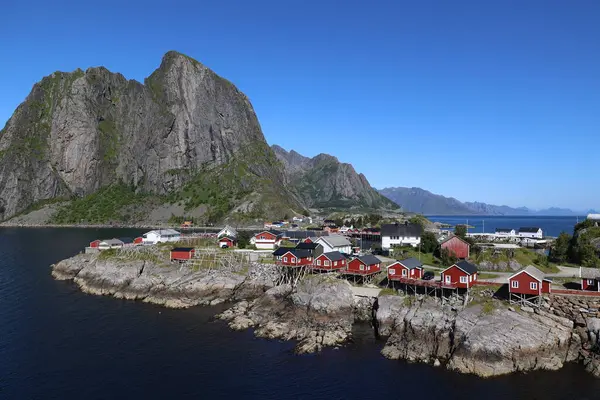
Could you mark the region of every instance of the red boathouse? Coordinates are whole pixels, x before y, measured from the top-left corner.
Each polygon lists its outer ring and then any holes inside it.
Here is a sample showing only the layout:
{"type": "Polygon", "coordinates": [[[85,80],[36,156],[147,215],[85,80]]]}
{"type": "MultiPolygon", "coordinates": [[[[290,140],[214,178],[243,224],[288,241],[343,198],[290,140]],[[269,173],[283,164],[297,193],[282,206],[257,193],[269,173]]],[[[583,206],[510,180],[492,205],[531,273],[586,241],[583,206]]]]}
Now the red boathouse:
{"type": "Polygon", "coordinates": [[[423,267],[421,262],[412,257],[404,260],[397,261],[392,264],[388,266],[387,270],[388,274],[388,280],[393,281],[393,280],[408,279],[421,279],[423,275],[423,267]]]}
{"type": "Polygon", "coordinates": [[[369,275],[374,274],[380,272],[380,268],[381,262],[378,258],[372,255],[366,255],[359,257],[355,258],[349,262],[345,272],[349,274],[356,275],[369,275]]]}
{"type": "Polygon", "coordinates": [[[470,244],[463,239],[458,236],[453,236],[443,241],[440,245],[442,250],[445,249],[451,254],[460,259],[466,259],[469,257],[470,249],[470,244]]]}
{"type": "Polygon", "coordinates": [[[345,269],[347,260],[345,256],[341,253],[337,251],[332,252],[324,253],[319,256],[315,258],[312,268],[316,270],[322,270],[324,271],[345,269]]]}
{"type": "Polygon", "coordinates": [[[133,244],[135,245],[139,245],[143,244],[143,238],[141,237],[137,237],[133,240],[133,244]]]}
{"type": "Polygon", "coordinates": [[[292,249],[284,253],[278,261],[278,264],[283,266],[298,267],[307,266],[312,265],[313,258],[310,252],[306,250],[300,249],[292,249]]]}
{"type": "Polygon", "coordinates": [[[170,260],[173,261],[184,261],[191,260],[194,256],[195,252],[195,248],[185,247],[178,247],[173,249],[172,249],[170,253],[170,260]]]}
{"type": "Polygon", "coordinates": [[[541,303],[541,294],[551,293],[551,280],[545,277],[544,273],[535,267],[530,265],[524,269],[514,274],[508,278],[509,302],[512,303],[517,303],[525,305],[539,306],[541,303]]]}
{"type": "Polygon", "coordinates": [[[580,267],[579,273],[581,281],[581,290],[592,291],[600,291],[600,270],[594,268],[590,268],[580,267]]]}
{"type": "Polygon", "coordinates": [[[97,240],[99,239],[95,240],[91,242],[90,243],[89,247],[94,248],[98,248],[100,243],[101,243],[101,240],[97,240]]]}
{"type": "Polygon", "coordinates": [[[444,270],[441,274],[442,282],[441,281],[442,287],[446,287],[464,289],[468,289],[474,285],[477,280],[477,266],[466,261],[461,261],[444,270]]]}
{"type": "Polygon", "coordinates": [[[235,247],[235,243],[236,243],[234,238],[226,236],[219,238],[218,244],[220,248],[231,248],[235,247]]]}

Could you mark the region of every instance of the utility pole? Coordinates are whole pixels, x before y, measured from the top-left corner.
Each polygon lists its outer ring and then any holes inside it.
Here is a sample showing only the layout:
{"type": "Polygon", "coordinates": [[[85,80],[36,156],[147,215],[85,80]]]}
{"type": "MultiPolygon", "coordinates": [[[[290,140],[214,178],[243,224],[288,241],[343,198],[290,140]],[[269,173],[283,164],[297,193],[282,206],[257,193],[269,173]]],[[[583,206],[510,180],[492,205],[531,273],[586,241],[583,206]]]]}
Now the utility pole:
{"type": "Polygon", "coordinates": [[[485,234],[485,220],[482,220],[483,228],[483,232],[481,233],[485,234]]]}

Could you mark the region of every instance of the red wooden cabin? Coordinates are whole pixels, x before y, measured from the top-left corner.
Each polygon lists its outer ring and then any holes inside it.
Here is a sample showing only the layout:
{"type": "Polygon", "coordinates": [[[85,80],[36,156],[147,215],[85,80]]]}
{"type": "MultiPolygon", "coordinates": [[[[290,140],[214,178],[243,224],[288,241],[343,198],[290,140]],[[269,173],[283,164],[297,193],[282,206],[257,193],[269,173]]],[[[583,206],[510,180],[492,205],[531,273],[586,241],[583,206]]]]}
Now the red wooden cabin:
{"type": "Polygon", "coordinates": [[[441,243],[441,248],[449,251],[449,253],[460,259],[466,259],[469,257],[470,249],[470,244],[458,236],[452,236],[441,243]]]}
{"type": "Polygon", "coordinates": [[[221,237],[218,242],[219,247],[224,248],[230,248],[235,247],[236,243],[235,239],[227,236],[223,236],[225,237],[221,237]]]}
{"type": "Polygon", "coordinates": [[[351,274],[368,275],[376,273],[380,271],[381,261],[376,257],[372,255],[367,255],[358,257],[350,261],[347,266],[346,271],[351,274]]]}
{"type": "Polygon", "coordinates": [[[136,245],[141,245],[143,242],[143,238],[141,237],[137,237],[133,240],[133,244],[136,245]]]}
{"type": "Polygon", "coordinates": [[[178,247],[173,249],[172,249],[170,253],[170,257],[171,261],[182,261],[191,260],[194,256],[195,250],[194,248],[184,247],[178,247]]]}
{"type": "Polygon", "coordinates": [[[309,251],[300,249],[291,249],[281,256],[280,260],[278,260],[278,264],[286,266],[305,266],[312,265],[313,261],[313,257],[309,251]]]}
{"type": "Polygon", "coordinates": [[[595,268],[590,268],[580,267],[581,290],[592,291],[600,291],[600,271],[595,268]]]}
{"type": "Polygon", "coordinates": [[[312,239],[309,237],[306,238],[302,241],[305,243],[313,243],[312,239]]]}
{"type": "Polygon", "coordinates": [[[315,258],[313,265],[313,269],[320,270],[338,270],[346,268],[347,262],[346,257],[341,253],[337,251],[332,252],[324,253],[319,256],[315,258]]]}
{"type": "Polygon", "coordinates": [[[401,261],[397,261],[392,264],[387,268],[388,276],[388,280],[397,280],[401,278],[408,279],[421,279],[423,275],[423,270],[422,263],[418,260],[412,257],[401,261]]]}
{"type": "Polygon", "coordinates": [[[95,240],[91,242],[90,243],[89,247],[94,248],[98,248],[100,243],[101,243],[101,240],[97,240],[99,239],[95,240]]]}
{"type": "Polygon", "coordinates": [[[545,277],[543,272],[533,266],[529,266],[524,269],[514,274],[508,278],[509,286],[509,293],[513,293],[527,295],[533,295],[538,296],[544,293],[551,293],[551,280],[545,277]]]}
{"type": "Polygon", "coordinates": [[[443,286],[468,289],[473,286],[477,280],[477,266],[466,261],[461,261],[457,263],[441,272],[442,284],[443,286]]]}

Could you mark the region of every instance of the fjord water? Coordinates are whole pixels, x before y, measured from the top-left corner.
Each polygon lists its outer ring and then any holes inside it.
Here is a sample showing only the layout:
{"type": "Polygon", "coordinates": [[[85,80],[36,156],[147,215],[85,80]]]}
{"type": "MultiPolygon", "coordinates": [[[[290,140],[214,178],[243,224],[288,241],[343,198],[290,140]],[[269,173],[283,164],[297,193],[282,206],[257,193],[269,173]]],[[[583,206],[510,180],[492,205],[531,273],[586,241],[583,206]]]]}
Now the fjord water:
{"type": "Polygon", "coordinates": [[[328,350],[316,355],[298,356],[293,353],[294,344],[254,338],[251,331],[233,332],[224,323],[211,319],[220,309],[215,307],[198,307],[186,310],[171,310],[144,303],[83,294],[70,282],[54,281],[50,274],[50,264],[77,253],[92,239],[131,236],[141,232],[132,230],[55,229],[0,229],[0,399],[132,399],[136,398],[169,399],[193,397],[204,399],[238,398],[261,399],[359,399],[382,398],[455,399],[596,399],[600,390],[600,381],[587,374],[579,365],[570,365],[559,371],[521,374],[491,379],[481,379],[423,365],[386,360],[378,353],[384,343],[376,341],[367,326],[358,329],[356,342],[338,350],[328,350]]]}
{"type": "Polygon", "coordinates": [[[556,237],[562,232],[572,234],[577,221],[581,222],[587,217],[583,216],[472,216],[427,216],[431,221],[449,224],[453,226],[459,224],[467,224],[474,227],[469,229],[469,232],[476,233],[486,232],[487,233],[494,233],[497,228],[511,228],[517,230],[522,227],[538,227],[542,228],[544,235],[556,237]]]}

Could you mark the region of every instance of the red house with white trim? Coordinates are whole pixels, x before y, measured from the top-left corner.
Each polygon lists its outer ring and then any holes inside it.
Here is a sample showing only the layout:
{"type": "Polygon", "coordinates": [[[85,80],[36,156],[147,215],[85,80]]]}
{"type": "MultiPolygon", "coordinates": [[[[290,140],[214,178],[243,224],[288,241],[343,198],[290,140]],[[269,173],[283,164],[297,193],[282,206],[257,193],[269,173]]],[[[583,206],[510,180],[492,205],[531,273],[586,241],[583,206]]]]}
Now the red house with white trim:
{"type": "Polygon", "coordinates": [[[97,240],[99,239],[95,240],[91,242],[90,243],[89,247],[94,248],[98,248],[100,243],[101,243],[101,240],[97,240]]]}
{"type": "Polygon", "coordinates": [[[272,231],[263,231],[256,234],[251,238],[250,243],[256,246],[257,249],[270,249],[272,250],[280,244],[283,235],[281,232],[270,230],[272,231]]]}
{"type": "Polygon", "coordinates": [[[461,261],[444,270],[441,274],[442,281],[441,282],[443,287],[447,287],[468,289],[474,285],[477,280],[477,274],[478,270],[476,266],[466,261],[461,261]]]}
{"type": "Polygon", "coordinates": [[[380,272],[381,268],[380,269],[381,262],[378,258],[372,255],[366,255],[359,257],[355,258],[349,262],[347,267],[345,271],[350,274],[363,275],[368,275],[380,272]]]}
{"type": "Polygon", "coordinates": [[[143,238],[141,237],[136,237],[135,239],[134,237],[133,244],[135,245],[139,245],[143,244],[143,238]]]}
{"type": "Polygon", "coordinates": [[[293,267],[302,266],[310,266],[313,262],[313,258],[310,252],[306,250],[298,249],[291,249],[283,254],[277,262],[280,265],[293,267]]]}
{"type": "Polygon", "coordinates": [[[234,238],[226,236],[219,238],[218,243],[219,247],[222,248],[232,248],[236,246],[236,242],[234,238]]]}
{"type": "Polygon", "coordinates": [[[593,268],[589,268],[581,267],[579,272],[581,281],[581,290],[592,291],[600,291],[600,270],[593,268]]]}
{"type": "Polygon", "coordinates": [[[336,251],[332,252],[324,253],[315,258],[312,268],[316,270],[338,270],[346,268],[347,260],[345,256],[339,252],[336,251]]]}
{"type": "Polygon", "coordinates": [[[409,279],[421,279],[423,275],[423,267],[421,262],[413,257],[401,261],[397,261],[387,267],[388,276],[388,280],[409,279]]]}
{"type": "Polygon", "coordinates": [[[453,255],[459,259],[466,259],[469,257],[470,249],[470,244],[460,237],[455,235],[443,241],[440,245],[441,249],[446,249],[449,253],[453,255]]]}
{"type": "Polygon", "coordinates": [[[530,265],[524,269],[512,275],[508,279],[509,289],[509,293],[512,293],[526,295],[539,296],[544,293],[551,293],[551,280],[545,277],[544,273],[535,267],[530,265]]]}
{"type": "Polygon", "coordinates": [[[194,257],[195,251],[195,249],[190,247],[176,247],[178,248],[173,248],[170,253],[170,260],[173,261],[185,261],[190,260],[194,257]]]}

